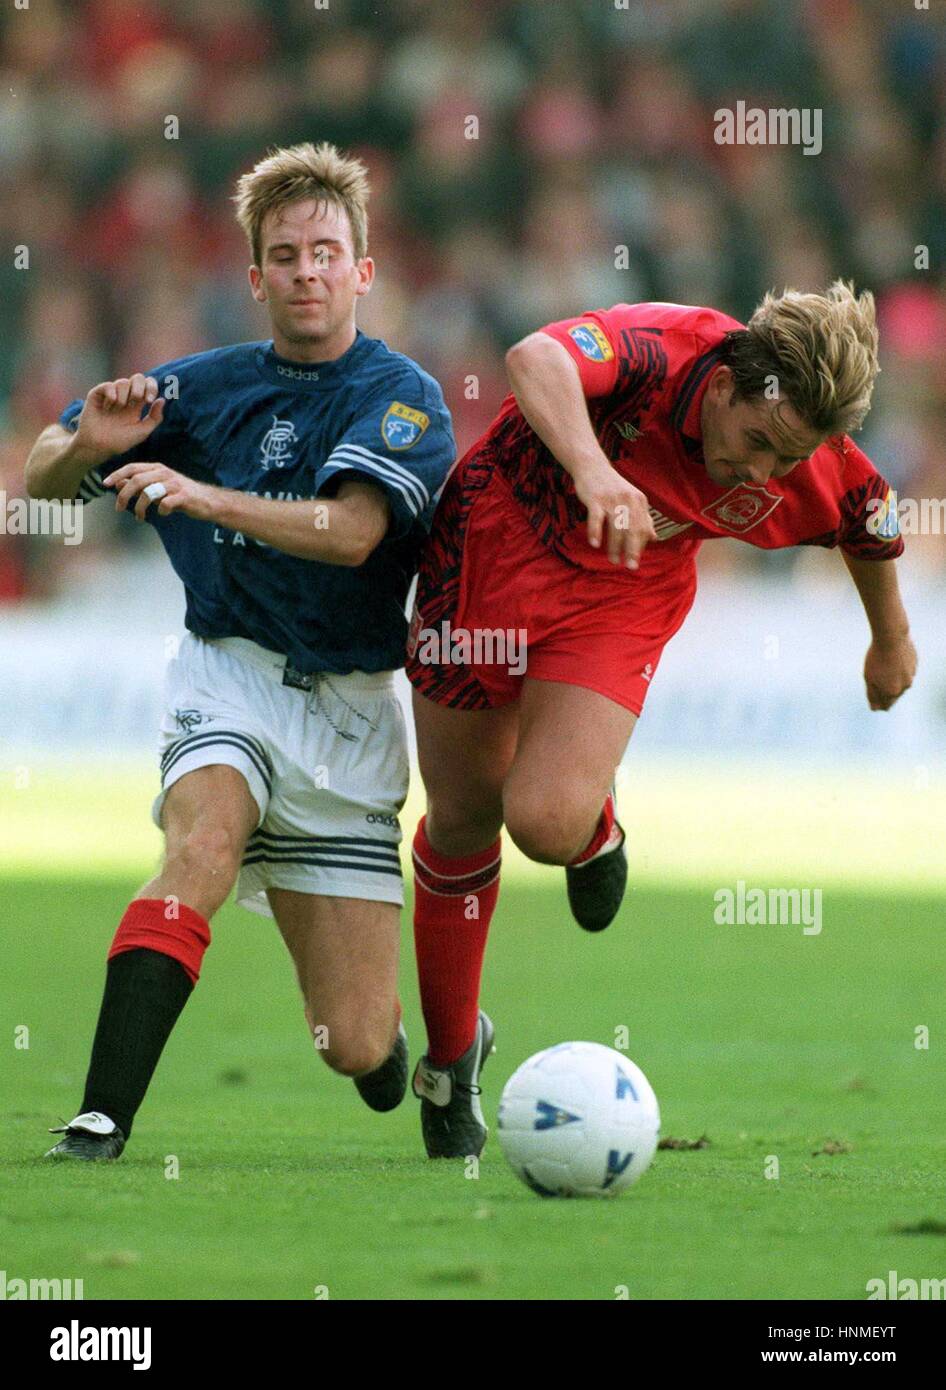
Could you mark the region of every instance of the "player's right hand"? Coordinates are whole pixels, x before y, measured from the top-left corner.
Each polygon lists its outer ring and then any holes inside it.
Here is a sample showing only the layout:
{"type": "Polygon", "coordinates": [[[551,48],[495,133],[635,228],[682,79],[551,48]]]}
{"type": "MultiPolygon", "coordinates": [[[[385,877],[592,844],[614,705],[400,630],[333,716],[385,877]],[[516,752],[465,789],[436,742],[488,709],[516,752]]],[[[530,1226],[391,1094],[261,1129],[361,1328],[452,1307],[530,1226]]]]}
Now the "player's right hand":
{"type": "Polygon", "coordinates": [[[131,377],[101,383],[88,392],[74,435],[76,449],[102,461],[133,448],[149,437],[163,417],[165,401],[158,394],[158,384],[155,378],[138,373],[131,377]]]}
{"type": "Polygon", "coordinates": [[[576,493],[587,510],[587,531],[589,543],[596,548],[606,545],[608,557],[613,564],[624,564],[631,569],[638,569],[640,557],[648,543],[657,539],[645,494],[621,476],[608,462],[600,468],[575,478],[576,493]]]}

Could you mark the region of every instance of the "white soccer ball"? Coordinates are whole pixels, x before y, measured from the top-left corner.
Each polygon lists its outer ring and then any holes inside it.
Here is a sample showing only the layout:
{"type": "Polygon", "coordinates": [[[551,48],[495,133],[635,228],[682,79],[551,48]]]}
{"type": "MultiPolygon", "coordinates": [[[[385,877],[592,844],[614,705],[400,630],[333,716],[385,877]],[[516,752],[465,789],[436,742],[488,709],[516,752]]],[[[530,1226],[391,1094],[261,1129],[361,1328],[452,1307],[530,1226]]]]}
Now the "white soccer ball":
{"type": "Polygon", "coordinates": [[[505,1086],[499,1106],[497,1136],[502,1151],[519,1178],[541,1196],[613,1196],[635,1182],[649,1166],[657,1146],[660,1122],[657,1098],[642,1071],[622,1053],[594,1042],[566,1042],[533,1055],[517,1069],[505,1086]]]}

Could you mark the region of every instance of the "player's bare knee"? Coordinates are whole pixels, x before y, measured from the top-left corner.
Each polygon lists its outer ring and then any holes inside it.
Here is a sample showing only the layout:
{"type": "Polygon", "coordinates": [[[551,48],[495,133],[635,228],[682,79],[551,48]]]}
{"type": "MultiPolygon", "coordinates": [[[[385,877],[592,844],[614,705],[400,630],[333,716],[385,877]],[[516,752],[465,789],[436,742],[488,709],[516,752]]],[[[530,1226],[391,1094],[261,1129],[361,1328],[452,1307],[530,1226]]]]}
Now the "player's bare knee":
{"type": "Polygon", "coordinates": [[[564,865],[576,858],[590,837],[574,816],[565,808],[546,797],[511,796],[507,801],[504,818],[507,832],[520,851],[533,861],[553,865],[564,865]]]}
{"type": "Polygon", "coordinates": [[[349,1078],[376,1070],[387,1059],[391,1049],[391,1042],[380,1030],[376,1033],[336,1027],[330,1023],[313,1028],[313,1039],[320,1057],[334,1071],[349,1078]]]}
{"type": "Polygon", "coordinates": [[[238,836],[226,827],[197,825],[168,849],[167,869],[181,873],[188,881],[201,881],[211,890],[218,887],[225,897],[236,877],[240,864],[243,846],[238,836]]]}
{"type": "Polygon", "coordinates": [[[576,840],[557,833],[553,827],[530,824],[516,824],[507,828],[510,837],[519,850],[528,858],[537,863],[562,866],[570,863],[581,851],[581,845],[576,846],[576,840]]]}

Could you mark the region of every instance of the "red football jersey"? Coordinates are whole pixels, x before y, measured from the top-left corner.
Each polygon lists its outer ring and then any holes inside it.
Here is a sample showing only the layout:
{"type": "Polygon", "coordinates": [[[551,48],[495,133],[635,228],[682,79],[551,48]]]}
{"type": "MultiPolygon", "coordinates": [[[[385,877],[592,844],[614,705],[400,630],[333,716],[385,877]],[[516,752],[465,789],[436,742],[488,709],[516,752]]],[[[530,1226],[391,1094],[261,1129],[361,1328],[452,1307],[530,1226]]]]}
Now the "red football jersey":
{"type": "MultiPolygon", "coordinates": [[[[718,485],[708,475],[701,455],[701,404],[726,332],[745,326],[713,309],[660,303],[617,306],[546,326],[543,330],[565,346],[578,367],[597,439],[616,470],[647,495],[658,540],[646,546],[639,575],[690,563],[703,540],[730,535],[767,550],[802,544],[839,547],[854,557],[891,559],[903,552],[888,484],[848,436],[824,444],[785,476],[762,484],[718,485]]],[[[540,539],[565,558],[586,568],[614,570],[605,553],[588,545],[584,512],[571,479],[524,419],[512,394],[477,448],[491,455],[540,539]]]]}

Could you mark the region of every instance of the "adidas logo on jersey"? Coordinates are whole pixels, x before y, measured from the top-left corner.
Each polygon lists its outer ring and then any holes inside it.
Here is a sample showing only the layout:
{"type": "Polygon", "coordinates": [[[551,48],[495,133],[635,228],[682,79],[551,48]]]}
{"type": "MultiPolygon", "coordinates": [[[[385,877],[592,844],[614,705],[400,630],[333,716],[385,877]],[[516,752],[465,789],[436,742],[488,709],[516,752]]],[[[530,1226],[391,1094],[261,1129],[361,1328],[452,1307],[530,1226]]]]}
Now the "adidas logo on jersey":
{"type": "Polygon", "coordinates": [[[314,381],[319,379],[319,372],[292,368],[277,364],[276,371],[280,374],[294,380],[314,381]]]}

